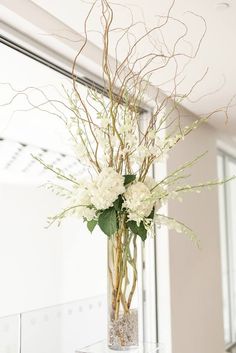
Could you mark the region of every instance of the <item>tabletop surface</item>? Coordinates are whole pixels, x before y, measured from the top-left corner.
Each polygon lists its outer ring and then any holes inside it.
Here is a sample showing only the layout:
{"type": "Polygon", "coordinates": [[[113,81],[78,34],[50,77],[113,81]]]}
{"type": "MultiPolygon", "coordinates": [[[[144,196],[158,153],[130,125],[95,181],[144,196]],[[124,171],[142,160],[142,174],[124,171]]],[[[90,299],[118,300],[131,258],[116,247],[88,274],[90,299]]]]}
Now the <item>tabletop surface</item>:
{"type": "MultiPolygon", "coordinates": [[[[83,347],[77,350],[75,353],[115,353],[116,351],[109,348],[106,341],[101,341],[96,343],[89,346],[83,347]]],[[[143,342],[141,343],[140,343],[138,348],[126,350],[122,350],[122,353],[163,353],[163,350],[159,350],[161,349],[157,343],[149,342],[143,342]]]]}

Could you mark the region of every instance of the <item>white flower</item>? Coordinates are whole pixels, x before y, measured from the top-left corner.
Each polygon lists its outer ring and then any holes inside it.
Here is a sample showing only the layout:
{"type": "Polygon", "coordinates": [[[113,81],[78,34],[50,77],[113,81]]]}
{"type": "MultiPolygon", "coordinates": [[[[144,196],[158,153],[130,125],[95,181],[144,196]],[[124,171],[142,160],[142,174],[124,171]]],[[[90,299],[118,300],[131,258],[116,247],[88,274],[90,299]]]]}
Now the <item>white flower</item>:
{"type": "Polygon", "coordinates": [[[91,204],[91,197],[90,193],[88,189],[84,188],[85,189],[80,190],[79,195],[78,193],[79,204],[85,206],[90,206],[91,204]]]}
{"type": "Polygon", "coordinates": [[[127,190],[124,195],[125,197],[125,201],[123,207],[127,208],[128,212],[128,216],[130,220],[134,220],[135,221],[139,224],[144,218],[149,216],[151,213],[154,206],[154,203],[152,199],[152,195],[149,189],[145,184],[141,182],[138,182],[131,185],[127,188],[127,190]]]}
{"type": "Polygon", "coordinates": [[[80,162],[86,165],[90,165],[89,155],[88,151],[83,143],[77,143],[79,144],[74,144],[74,148],[75,156],[80,162]]]}
{"type": "Polygon", "coordinates": [[[157,183],[152,177],[148,176],[147,175],[144,181],[144,184],[148,187],[150,191],[155,187],[157,183]]]}
{"type": "Polygon", "coordinates": [[[126,132],[125,137],[126,139],[126,143],[129,148],[131,147],[135,147],[137,145],[138,141],[138,139],[134,132],[126,132]]]}
{"type": "Polygon", "coordinates": [[[94,219],[95,217],[96,219],[96,211],[95,209],[84,206],[80,206],[76,208],[76,215],[80,218],[84,218],[88,221],[90,221],[94,219]]]}
{"type": "Polygon", "coordinates": [[[166,191],[163,187],[159,185],[157,187],[158,182],[157,182],[151,177],[147,176],[145,179],[144,184],[148,187],[151,192],[152,196],[152,200],[154,201],[155,205],[155,210],[158,210],[162,205],[162,199],[166,197],[166,191]]]}
{"type": "Polygon", "coordinates": [[[149,157],[151,153],[150,152],[149,148],[148,147],[144,145],[140,145],[137,149],[139,153],[140,157],[140,158],[144,158],[149,157]]]}
{"type": "Polygon", "coordinates": [[[112,206],[113,202],[117,199],[119,195],[125,192],[124,181],[124,177],[116,172],[113,168],[107,167],[102,170],[98,177],[95,181],[90,189],[91,198],[91,202],[97,210],[107,209],[112,206]]]}
{"type": "Polygon", "coordinates": [[[105,114],[99,114],[98,119],[100,119],[100,126],[105,129],[106,128],[107,128],[110,123],[110,119],[109,115],[108,115],[104,113],[105,114]]]}
{"type": "Polygon", "coordinates": [[[92,220],[92,219],[96,218],[96,211],[92,206],[90,191],[89,189],[90,189],[92,184],[88,182],[84,181],[81,181],[80,186],[75,188],[74,196],[72,200],[72,207],[73,205],[77,205],[79,206],[74,209],[75,211],[75,215],[79,218],[84,218],[88,221],[92,220]]]}
{"type": "Polygon", "coordinates": [[[156,129],[149,129],[147,136],[148,139],[151,140],[155,138],[156,136],[156,129]]]}

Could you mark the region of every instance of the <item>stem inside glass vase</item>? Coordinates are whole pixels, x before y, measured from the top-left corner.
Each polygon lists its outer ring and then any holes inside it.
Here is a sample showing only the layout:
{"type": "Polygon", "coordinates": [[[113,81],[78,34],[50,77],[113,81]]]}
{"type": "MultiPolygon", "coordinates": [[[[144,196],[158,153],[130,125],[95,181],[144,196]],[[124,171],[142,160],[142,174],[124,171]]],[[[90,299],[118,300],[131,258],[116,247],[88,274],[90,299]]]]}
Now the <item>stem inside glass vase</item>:
{"type": "Polygon", "coordinates": [[[137,291],[138,293],[137,282],[138,278],[137,273],[137,235],[134,235],[121,220],[119,229],[116,234],[109,238],[108,243],[108,344],[110,348],[117,350],[124,350],[138,347],[138,312],[137,291]]]}

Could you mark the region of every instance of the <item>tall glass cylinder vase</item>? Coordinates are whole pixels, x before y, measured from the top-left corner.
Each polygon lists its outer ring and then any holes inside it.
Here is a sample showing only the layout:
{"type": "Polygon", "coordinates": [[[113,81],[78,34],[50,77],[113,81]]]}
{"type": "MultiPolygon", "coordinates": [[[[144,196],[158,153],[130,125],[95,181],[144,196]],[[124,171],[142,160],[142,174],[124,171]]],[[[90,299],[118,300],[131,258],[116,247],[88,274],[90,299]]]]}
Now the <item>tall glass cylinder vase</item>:
{"type": "Polygon", "coordinates": [[[135,348],[138,346],[138,288],[137,283],[138,279],[137,266],[137,235],[134,235],[130,230],[122,226],[116,234],[109,238],[108,243],[108,342],[109,348],[116,350],[125,350],[135,348]]]}

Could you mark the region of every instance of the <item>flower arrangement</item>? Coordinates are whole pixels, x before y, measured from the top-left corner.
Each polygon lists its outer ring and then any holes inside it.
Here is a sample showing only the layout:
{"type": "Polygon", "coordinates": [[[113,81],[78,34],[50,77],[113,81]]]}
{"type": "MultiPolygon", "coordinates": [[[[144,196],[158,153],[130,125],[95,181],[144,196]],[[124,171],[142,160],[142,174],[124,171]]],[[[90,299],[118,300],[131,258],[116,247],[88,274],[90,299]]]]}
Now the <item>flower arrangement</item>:
{"type": "MultiPolygon", "coordinates": [[[[161,207],[170,199],[182,200],[183,194],[187,192],[200,192],[204,188],[208,188],[226,182],[214,180],[196,185],[190,185],[183,182],[190,176],[185,172],[206,154],[204,153],[180,166],[170,174],[159,180],[154,180],[150,175],[153,164],[165,161],[172,149],[188,135],[211,118],[215,114],[221,112],[228,118],[228,111],[230,104],[198,118],[187,126],[182,126],[179,104],[190,97],[195,87],[204,78],[205,74],[184,94],[177,93],[177,77],[182,72],[177,59],[180,56],[190,60],[195,58],[206,32],[206,22],[201,16],[191,13],[195,17],[201,19],[203,27],[196,49],[191,55],[177,50],[178,43],[185,40],[188,30],[184,22],[172,17],[171,14],[175,1],[171,5],[166,16],[160,16],[161,23],[150,29],[143,23],[143,33],[132,41],[127,37],[137,24],[133,19],[127,28],[113,28],[114,12],[108,0],[100,0],[93,2],[84,23],[84,40],[74,61],[72,70],[73,86],[71,91],[65,91],[68,104],[66,106],[70,116],[62,118],[71,136],[77,160],[88,169],[91,180],[80,180],[77,176],[67,175],[66,171],[57,169],[36,157],[45,167],[55,173],[59,179],[67,182],[67,188],[60,185],[49,185],[49,187],[69,200],[68,207],[50,219],[50,223],[60,222],[67,216],[74,215],[84,220],[91,232],[98,225],[105,234],[109,237],[115,234],[119,228],[119,218],[123,217],[127,227],[144,241],[148,232],[153,230],[154,224],[158,226],[165,225],[189,236],[192,240],[198,241],[193,232],[184,224],[161,213],[161,207]],[[77,84],[76,68],[80,57],[88,42],[88,21],[94,9],[101,11],[102,69],[104,89],[102,93],[92,86],[87,86],[87,96],[83,97],[77,84]],[[176,62],[175,74],[172,78],[173,88],[163,94],[159,89],[155,87],[155,97],[150,100],[147,87],[152,86],[152,75],[158,71],[166,69],[171,62],[176,62]],[[157,43],[152,44],[150,50],[139,56],[139,45],[152,42],[154,36],[160,35],[172,20],[184,28],[184,32],[179,34],[171,49],[164,38],[157,43]],[[116,57],[115,64],[110,56],[111,36],[116,30],[119,34],[115,48],[116,57]],[[122,58],[118,56],[118,48],[124,38],[128,43],[128,49],[122,58]],[[142,106],[149,107],[149,115],[145,110],[142,106]]],[[[65,106],[64,102],[49,100],[45,103],[61,104],[65,106]]]]}
{"type": "Polygon", "coordinates": [[[88,229],[92,232],[97,225],[109,237],[115,234],[119,228],[119,224],[118,220],[120,216],[125,217],[125,224],[133,233],[139,235],[144,242],[146,240],[148,231],[153,233],[154,229],[154,225],[160,226],[164,225],[171,229],[175,229],[177,232],[185,234],[190,237],[193,241],[198,242],[197,238],[191,229],[181,222],[160,213],[161,207],[170,199],[176,199],[182,202],[182,195],[187,192],[195,192],[199,193],[204,188],[209,188],[224,183],[225,181],[214,180],[203,183],[197,185],[179,184],[185,177],[184,172],[203,156],[202,155],[193,160],[181,166],[171,174],[159,181],[155,181],[152,177],[147,176],[142,180],[137,174],[121,174],[111,167],[104,167],[92,181],[78,180],[71,176],[69,177],[60,170],[54,170],[52,166],[44,164],[38,157],[34,157],[47,168],[55,172],[58,178],[63,180],[70,181],[72,188],[70,190],[58,185],[48,184],[49,188],[70,200],[70,205],[55,216],[49,218],[50,225],[57,221],[59,226],[64,217],[73,215],[84,220],[87,224],[88,229]]]}
{"type": "Polygon", "coordinates": [[[206,23],[202,17],[192,13],[195,18],[199,19],[204,26],[195,50],[191,53],[178,51],[179,44],[185,40],[188,30],[183,22],[172,17],[171,13],[174,1],[166,16],[160,16],[158,24],[151,29],[144,25],[138,38],[129,34],[138,25],[132,18],[130,25],[125,28],[113,27],[114,11],[107,0],[100,0],[93,3],[84,24],[84,40],[75,59],[72,72],[73,86],[70,91],[65,90],[67,103],[48,101],[66,106],[69,117],[62,117],[71,136],[77,160],[87,168],[89,177],[83,179],[47,164],[39,158],[34,157],[47,168],[52,171],[63,184],[49,184],[49,188],[68,200],[68,206],[49,220],[50,224],[55,222],[59,225],[65,217],[73,215],[83,219],[91,233],[97,226],[109,239],[109,248],[108,270],[110,283],[109,296],[110,309],[109,324],[109,344],[111,348],[121,349],[137,345],[137,312],[131,308],[137,287],[137,242],[139,238],[144,242],[148,234],[154,233],[154,226],[160,227],[164,225],[186,235],[198,245],[198,240],[193,231],[180,221],[170,217],[161,211],[163,205],[171,199],[182,200],[183,195],[188,192],[200,192],[205,188],[210,188],[226,181],[213,180],[191,186],[186,180],[190,174],[186,172],[206,154],[204,153],[181,165],[174,171],[162,178],[149,176],[154,164],[164,162],[173,148],[188,135],[208,120],[216,113],[221,112],[227,116],[229,106],[221,108],[197,118],[187,126],[183,126],[179,106],[184,100],[189,99],[195,87],[205,76],[196,82],[187,92],[180,94],[178,90],[178,78],[183,72],[178,60],[180,56],[188,61],[196,57],[206,31],[206,23]],[[103,92],[99,92],[93,85],[87,86],[87,96],[83,97],[78,84],[76,72],[79,59],[88,42],[88,21],[94,9],[100,10],[101,20],[103,92]],[[155,95],[150,99],[148,88],[153,87],[152,78],[155,73],[167,69],[172,63],[176,67],[172,82],[173,86],[163,93],[159,88],[155,88],[155,95]],[[171,22],[176,23],[183,30],[170,46],[163,37],[163,30],[171,22]],[[115,33],[120,35],[115,42],[115,61],[110,57],[111,36],[115,33]],[[120,43],[125,39],[128,43],[128,49],[118,54],[120,43]],[[140,54],[140,46],[145,46],[147,40],[149,44],[145,53],[140,54]]]}

